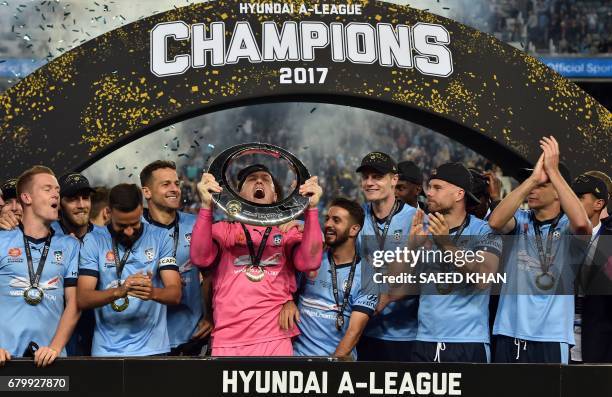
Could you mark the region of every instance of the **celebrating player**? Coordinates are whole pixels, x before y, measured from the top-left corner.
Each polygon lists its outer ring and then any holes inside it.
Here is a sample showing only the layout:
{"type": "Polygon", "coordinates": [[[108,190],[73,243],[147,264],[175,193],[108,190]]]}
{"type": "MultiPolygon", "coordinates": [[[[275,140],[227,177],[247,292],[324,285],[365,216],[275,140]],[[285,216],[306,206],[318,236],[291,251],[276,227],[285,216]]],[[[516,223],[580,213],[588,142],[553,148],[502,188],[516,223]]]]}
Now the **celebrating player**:
{"type": "Polygon", "coordinates": [[[78,302],[81,309],[95,308],[96,323],[94,332],[92,351],[92,356],[141,356],[165,354],[171,351],[167,328],[166,305],[179,304],[181,297],[181,282],[173,252],[173,242],[166,230],[142,223],[142,191],[134,184],[119,184],[110,191],[109,204],[111,211],[111,222],[108,227],[95,230],[85,236],[80,256],[78,288],[78,302]]]}
{"type": "Polygon", "coordinates": [[[329,356],[356,359],[355,347],[370,317],[373,313],[377,302],[377,295],[367,294],[361,286],[362,274],[361,263],[356,246],[356,240],[359,232],[363,226],[365,215],[360,205],[355,201],[339,198],[332,201],[325,219],[324,229],[325,243],[328,248],[324,252],[320,269],[316,272],[302,274],[302,287],[298,306],[300,315],[299,328],[301,333],[294,342],[294,354],[302,356],[329,356]]]}
{"type": "Polygon", "coordinates": [[[79,318],[79,313],[76,302],[76,289],[79,249],[79,242],[72,237],[55,235],[50,225],[58,218],[59,199],[59,185],[52,171],[44,166],[35,166],[23,173],[17,181],[17,192],[23,208],[23,217],[20,227],[7,231],[0,231],[0,250],[3,254],[0,260],[0,293],[3,297],[0,303],[0,363],[13,356],[33,356],[37,366],[48,366],[60,355],[65,355],[64,347],[68,341],[79,318]]]}
{"type": "Polygon", "coordinates": [[[543,152],[531,174],[524,182],[501,201],[489,218],[489,224],[496,231],[523,237],[513,240],[514,246],[507,258],[505,270],[509,281],[503,286],[496,317],[493,332],[497,336],[494,362],[569,363],[569,345],[574,344],[573,324],[574,320],[574,298],[573,289],[554,295],[562,274],[566,283],[573,287],[573,277],[570,281],[572,250],[569,234],[591,235],[592,227],[584,208],[568,183],[569,171],[559,164],[559,145],[554,137],[543,137],[540,143],[543,152]],[[530,210],[518,209],[526,198],[530,210]]]}
{"type": "MultiPolygon", "coordinates": [[[[322,241],[319,225],[317,205],[322,193],[316,177],[309,178],[299,189],[300,195],[309,196],[309,206],[304,215],[305,222],[302,234],[295,227],[284,233],[277,227],[262,227],[227,221],[212,224],[212,193],[222,190],[212,174],[205,173],[197,187],[203,204],[193,230],[191,250],[191,259],[194,264],[212,270],[214,329],[212,333],[212,355],[217,356],[291,356],[293,352],[291,337],[297,335],[298,329],[282,330],[278,321],[283,304],[291,300],[296,289],[295,270],[306,272],[314,271],[321,265],[322,241]]],[[[258,164],[244,168],[238,175],[240,196],[248,201],[264,205],[274,203],[280,198],[276,192],[272,174],[264,165],[258,164]]]]}

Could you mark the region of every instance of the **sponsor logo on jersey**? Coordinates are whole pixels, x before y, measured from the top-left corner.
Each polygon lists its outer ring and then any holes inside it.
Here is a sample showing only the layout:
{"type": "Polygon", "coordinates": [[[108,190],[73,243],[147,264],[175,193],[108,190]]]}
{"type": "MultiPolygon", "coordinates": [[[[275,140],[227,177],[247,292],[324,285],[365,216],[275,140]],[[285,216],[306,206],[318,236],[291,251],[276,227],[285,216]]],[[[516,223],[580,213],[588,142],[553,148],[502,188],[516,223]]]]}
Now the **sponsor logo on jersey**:
{"type": "MultiPolygon", "coordinates": [[[[9,283],[9,287],[16,288],[8,293],[12,296],[22,297],[24,295],[24,291],[31,286],[29,279],[25,277],[13,276],[9,283]]],[[[61,280],[60,276],[56,276],[48,280],[40,282],[39,286],[43,291],[45,299],[49,299],[55,302],[56,298],[54,295],[45,293],[49,290],[55,290],[59,288],[59,284],[61,280]]]]}

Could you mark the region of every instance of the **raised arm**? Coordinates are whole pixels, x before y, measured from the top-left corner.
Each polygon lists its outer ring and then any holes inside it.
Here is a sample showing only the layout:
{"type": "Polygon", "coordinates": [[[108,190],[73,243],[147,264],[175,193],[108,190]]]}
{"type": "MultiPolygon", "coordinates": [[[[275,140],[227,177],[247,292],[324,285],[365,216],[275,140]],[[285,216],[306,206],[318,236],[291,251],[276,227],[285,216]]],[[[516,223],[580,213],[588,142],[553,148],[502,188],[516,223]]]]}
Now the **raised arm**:
{"type": "Polygon", "coordinates": [[[514,230],[516,223],[514,215],[531,191],[539,185],[548,182],[548,177],[544,170],[544,156],[542,153],[530,177],[528,178],[502,200],[497,206],[491,214],[488,221],[491,228],[498,233],[506,234],[514,230]]]}
{"type": "Polygon", "coordinates": [[[581,235],[590,235],[592,232],[592,227],[585,209],[579,199],[559,171],[559,145],[555,138],[551,137],[543,137],[540,142],[544,155],[544,168],[559,197],[561,208],[568,218],[570,224],[570,228],[573,233],[581,235]]]}
{"type": "Polygon", "coordinates": [[[205,268],[213,264],[218,252],[219,248],[213,239],[213,234],[212,225],[213,221],[212,200],[212,196],[211,192],[221,192],[222,190],[212,174],[204,173],[201,180],[197,186],[202,205],[192,232],[192,237],[190,251],[190,259],[193,264],[201,268],[205,268]]]}

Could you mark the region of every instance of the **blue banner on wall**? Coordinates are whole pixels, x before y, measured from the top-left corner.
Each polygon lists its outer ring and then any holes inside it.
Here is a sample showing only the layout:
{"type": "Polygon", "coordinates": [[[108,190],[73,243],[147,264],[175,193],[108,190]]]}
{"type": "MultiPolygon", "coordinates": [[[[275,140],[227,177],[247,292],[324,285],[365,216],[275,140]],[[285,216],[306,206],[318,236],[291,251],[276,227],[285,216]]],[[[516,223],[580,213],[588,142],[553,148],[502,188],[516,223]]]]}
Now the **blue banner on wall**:
{"type": "Polygon", "coordinates": [[[605,57],[589,58],[581,57],[577,58],[563,57],[540,57],[539,59],[549,67],[565,77],[572,78],[612,78],[612,57],[605,57]]]}

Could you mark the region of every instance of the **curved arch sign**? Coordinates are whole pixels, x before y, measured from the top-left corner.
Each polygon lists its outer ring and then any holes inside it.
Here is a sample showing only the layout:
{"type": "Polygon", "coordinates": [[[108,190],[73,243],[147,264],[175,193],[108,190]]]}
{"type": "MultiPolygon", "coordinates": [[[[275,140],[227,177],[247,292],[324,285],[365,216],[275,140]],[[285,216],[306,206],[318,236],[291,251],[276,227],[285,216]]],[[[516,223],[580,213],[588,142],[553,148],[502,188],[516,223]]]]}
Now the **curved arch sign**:
{"type": "Polygon", "coordinates": [[[423,11],[382,2],[354,1],[349,4],[296,1],[265,3],[225,0],[191,5],[148,17],[96,38],[45,65],[0,96],[0,160],[3,164],[2,177],[14,176],[34,163],[45,163],[59,172],[81,169],[128,142],[167,125],[208,112],[253,103],[284,101],[318,101],[362,107],[401,117],[428,126],[491,157],[509,172],[534,160],[539,153],[538,140],[543,134],[558,136],[566,163],[576,171],[594,168],[607,170],[612,124],[611,113],[583,91],[530,56],[465,25],[423,11]]]}

